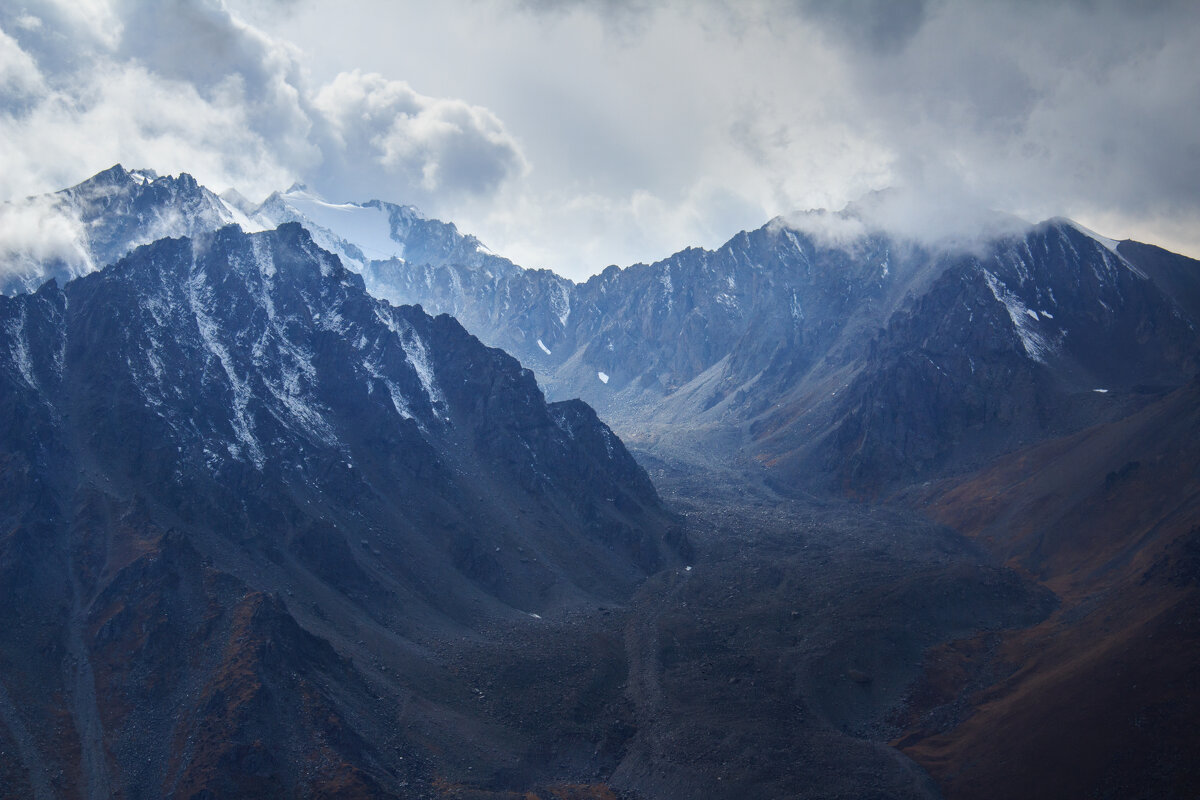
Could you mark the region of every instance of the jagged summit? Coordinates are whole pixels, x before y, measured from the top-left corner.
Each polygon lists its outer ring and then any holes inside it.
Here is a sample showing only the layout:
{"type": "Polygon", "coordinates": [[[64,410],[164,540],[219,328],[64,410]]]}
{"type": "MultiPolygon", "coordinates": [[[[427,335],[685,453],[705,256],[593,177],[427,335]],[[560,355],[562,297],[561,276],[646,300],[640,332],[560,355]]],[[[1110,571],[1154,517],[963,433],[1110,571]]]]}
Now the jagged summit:
{"type": "MultiPolygon", "coordinates": [[[[84,181],[75,188],[80,189],[84,187],[128,183],[145,184],[158,180],[159,176],[157,172],[151,169],[127,169],[119,163],[107,169],[84,181]]],[[[195,182],[190,175],[183,173],[179,177],[195,182]]]]}
{"type": "Polygon", "coordinates": [[[0,213],[26,222],[37,233],[26,238],[22,246],[0,254],[0,295],[32,291],[51,277],[62,283],[115,262],[138,246],[166,237],[190,236],[234,223],[252,231],[255,227],[242,212],[202,186],[187,172],[176,176],[159,176],[152,170],[141,169],[129,170],[118,164],[73,187],[54,193],[0,206],[0,213]]]}
{"type": "MultiPolygon", "coordinates": [[[[454,224],[428,218],[414,207],[375,200],[358,203],[330,203],[303,185],[297,185],[284,192],[275,192],[249,215],[265,228],[287,221],[299,222],[311,231],[322,246],[338,254],[349,268],[362,274],[373,290],[377,270],[372,267],[373,262],[399,261],[432,266],[454,264],[476,269],[509,272],[516,268],[512,263],[493,254],[471,235],[462,235],[454,224]]],[[[380,296],[397,299],[380,290],[380,296]]]]}

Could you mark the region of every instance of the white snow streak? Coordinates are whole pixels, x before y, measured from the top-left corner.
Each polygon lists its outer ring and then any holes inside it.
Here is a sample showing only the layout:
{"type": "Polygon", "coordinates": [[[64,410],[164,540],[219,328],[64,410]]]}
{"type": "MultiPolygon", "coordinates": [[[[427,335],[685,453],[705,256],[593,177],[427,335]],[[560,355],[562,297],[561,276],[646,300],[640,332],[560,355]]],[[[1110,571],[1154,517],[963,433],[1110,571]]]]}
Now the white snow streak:
{"type": "Polygon", "coordinates": [[[376,308],[376,316],[399,340],[408,361],[413,368],[436,414],[436,405],[446,402],[437,386],[426,346],[413,328],[397,320],[394,315],[385,313],[382,309],[376,308]]]}
{"type": "Polygon", "coordinates": [[[206,284],[204,272],[193,257],[192,270],[187,283],[187,296],[202,342],[211,354],[218,359],[229,381],[234,394],[233,410],[234,414],[233,423],[236,437],[245,445],[256,468],[261,470],[265,461],[263,452],[251,431],[246,409],[252,394],[250,387],[238,377],[229,353],[219,340],[218,326],[208,311],[213,301],[211,288],[206,284]]]}
{"type": "Polygon", "coordinates": [[[246,233],[256,233],[268,230],[267,225],[261,220],[253,220],[242,211],[218,196],[217,199],[223,212],[220,216],[224,217],[223,221],[235,223],[246,233]]]}
{"type": "Polygon", "coordinates": [[[8,324],[6,331],[10,338],[12,359],[22,377],[32,389],[39,390],[38,382],[34,376],[32,362],[25,336],[26,308],[21,304],[19,317],[8,324]]]}
{"type": "Polygon", "coordinates": [[[1038,319],[1038,315],[1027,307],[1018,296],[1008,290],[1006,286],[995,276],[984,269],[985,280],[994,297],[1003,304],[1027,355],[1038,362],[1045,363],[1046,356],[1053,349],[1047,339],[1033,328],[1033,321],[1038,319]]]}
{"type": "Polygon", "coordinates": [[[405,336],[401,336],[401,343],[409,362],[415,370],[428,397],[433,406],[444,401],[434,381],[434,376],[425,344],[417,334],[410,328],[405,336]]]}
{"type": "Polygon", "coordinates": [[[1091,238],[1113,253],[1117,253],[1117,249],[1119,241],[1101,235],[1072,220],[1065,220],[1065,222],[1078,231],[1091,238]]]}
{"type": "Polygon", "coordinates": [[[567,287],[562,283],[556,284],[557,292],[551,293],[550,300],[551,308],[558,318],[561,325],[565,326],[571,312],[570,296],[567,287]]]}

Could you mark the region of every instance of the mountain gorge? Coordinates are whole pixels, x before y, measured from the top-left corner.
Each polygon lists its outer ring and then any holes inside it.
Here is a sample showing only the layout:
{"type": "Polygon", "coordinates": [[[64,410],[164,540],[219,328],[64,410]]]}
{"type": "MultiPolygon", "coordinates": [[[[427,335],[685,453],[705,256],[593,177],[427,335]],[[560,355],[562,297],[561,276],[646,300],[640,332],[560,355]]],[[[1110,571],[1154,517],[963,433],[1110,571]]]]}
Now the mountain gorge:
{"type": "Polygon", "coordinates": [[[1066,219],[1000,225],[965,242],[919,242],[873,225],[861,209],[778,218],[711,251],[692,247],[653,264],[609,268],[582,283],[514,264],[450,224],[386,201],[331,204],[299,185],[255,205],[194,182],[117,167],[30,206],[72,219],[71,258],[6,253],[0,311],[0,459],[4,523],[0,530],[0,781],[19,797],[334,797],[597,798],[1191,796],[1200,785],[1190,720],[1196,712],[1197,374],[1200,370],[1200,263],[1149,245],[1108,240],[1066,219]]]}

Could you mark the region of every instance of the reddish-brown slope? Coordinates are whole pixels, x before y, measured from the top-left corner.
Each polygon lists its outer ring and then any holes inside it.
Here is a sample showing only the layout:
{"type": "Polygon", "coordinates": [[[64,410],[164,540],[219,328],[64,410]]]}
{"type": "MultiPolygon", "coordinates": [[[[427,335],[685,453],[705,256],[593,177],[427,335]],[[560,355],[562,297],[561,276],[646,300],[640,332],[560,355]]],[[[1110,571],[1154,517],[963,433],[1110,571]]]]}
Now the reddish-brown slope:
{"type": "Polygon", "coordinates": [[[1200,797],[1200,632],[1200,382],[1194,382],[1134,416],[1015,454],[979,473],[934,488],[921,500],[931,515],[979,541],[1000,557],[1053,589],[1063,601],[1059,610],[1040,625],[986,641],[964,642],[931,654],[900,748],[936,776],[949,798],[1052,797],[1200,797]]]}

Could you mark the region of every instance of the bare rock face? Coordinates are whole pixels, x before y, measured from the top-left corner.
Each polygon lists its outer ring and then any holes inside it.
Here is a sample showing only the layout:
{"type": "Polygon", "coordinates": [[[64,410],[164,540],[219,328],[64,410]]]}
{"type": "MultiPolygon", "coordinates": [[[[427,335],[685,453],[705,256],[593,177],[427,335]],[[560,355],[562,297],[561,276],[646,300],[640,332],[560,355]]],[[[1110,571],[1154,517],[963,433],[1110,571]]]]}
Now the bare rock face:
{"type": "Polygon", "coordinates": [[[507,621],[527,621],[628,597],[648,572],[676,563],[687,546],[644,473],[614,434],[581,402],[547,405],[531,373],[503,352],[485,347],[452,319],[373,299],[361,281],[293,224],[250,236],[231,226],[198,237],[161,240],[92,275],[0,301],[2,528],[0,543],[5,708],[29,754],[19,786],[83,796],[290,796],[306,793],[394,797],[411,780],[432,781],[422,754],[464,735],[460,726],[436,731],[447,692],[425,648],[507,621]],[[409,702],[417,702],[416,733],[397,730],[395,721],[409,702]]]}
{"type": "Polygon", "coordinates": [[[1197,368],[1200,363],[1200,263],[1143,244],[1108,241],[1063,219],[980,237],[970,248],[929,248],[876,231],[836,242],[780,219],[709,251],[691,248],[655,264],[609,269],[582,284],[511,264],[453,226],[385,202],[330,205],[295,187],[256,208],[222,201],[190,180],[116,168],[44,201],[73,216],[75,257],[0,264],[19,279],[0,300],[0,783],[17,797],[517,797],[606,798],[1194,795],[1197,538],[1197,368]]]}

